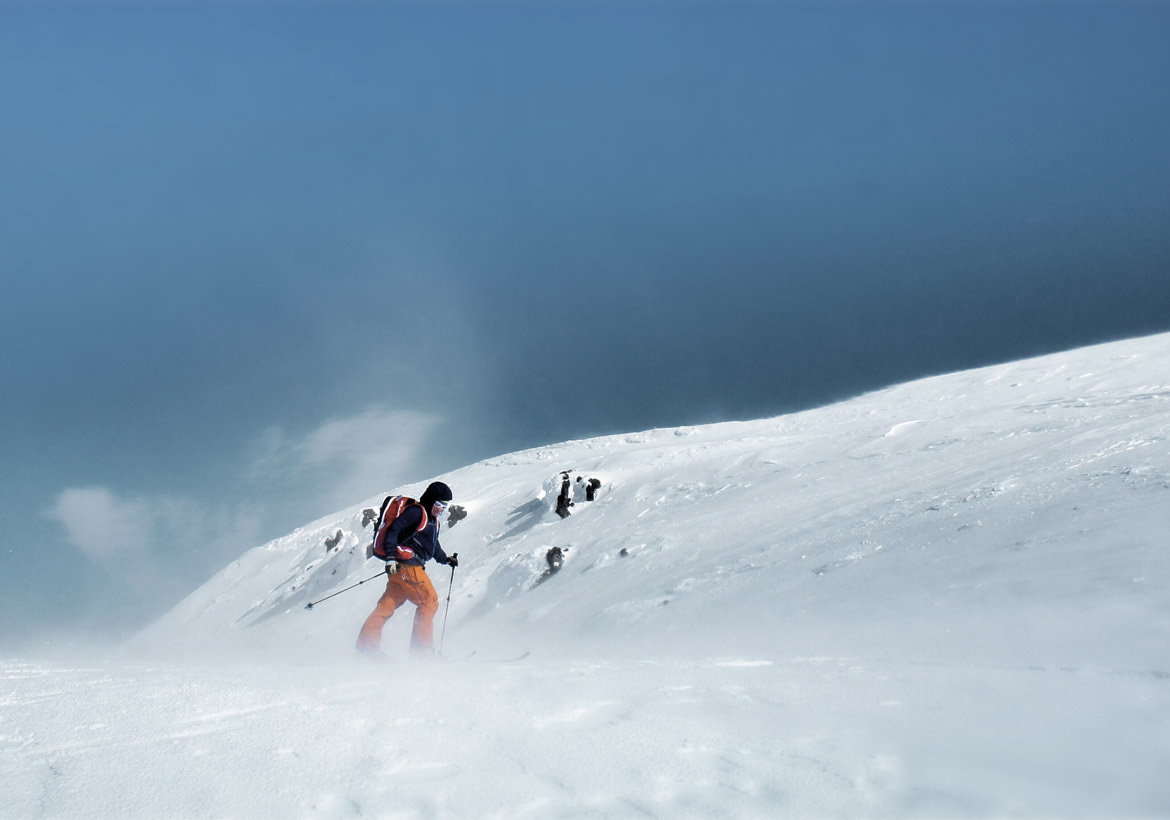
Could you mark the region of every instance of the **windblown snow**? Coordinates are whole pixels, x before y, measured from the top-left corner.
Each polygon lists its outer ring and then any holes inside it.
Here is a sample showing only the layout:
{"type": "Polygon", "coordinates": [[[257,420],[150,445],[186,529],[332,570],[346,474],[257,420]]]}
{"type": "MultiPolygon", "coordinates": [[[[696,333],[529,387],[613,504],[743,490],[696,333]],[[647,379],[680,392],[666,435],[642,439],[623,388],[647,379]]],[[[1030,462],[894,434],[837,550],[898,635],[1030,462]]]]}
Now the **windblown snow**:
{"type": "MultiPolygon", "coordinates": [[[[6,659],[0,677],[0,818],[444,818],[1165,816],[1170,805],[1170,337],[1159,335],[921,380],[822,408],[764,420],[665,429],[568,442],[494,458],[442,476],[468,515],[442,534],[461,566],[428,568],[442,601],[436,625],[447,660],[413,661],[406,652],[413,608],[398,612],[385,629],[383,662],[356,657],[352,643],[384,585],[379,577],[308,609],[304,606],[378,574],[381,563],[366,560],[363,509],[379,506],[381,494],[241,555],[113,658],[83,664],[6,659]],[[594,502],[579,496],[566,520],[553,513],[562,473],[602,482],[594,502]],[[563,568],[547,575],[552,548],[563,551],[563,568]]],[[[385,491],[420,493],[431,479],[385,491]]]]}

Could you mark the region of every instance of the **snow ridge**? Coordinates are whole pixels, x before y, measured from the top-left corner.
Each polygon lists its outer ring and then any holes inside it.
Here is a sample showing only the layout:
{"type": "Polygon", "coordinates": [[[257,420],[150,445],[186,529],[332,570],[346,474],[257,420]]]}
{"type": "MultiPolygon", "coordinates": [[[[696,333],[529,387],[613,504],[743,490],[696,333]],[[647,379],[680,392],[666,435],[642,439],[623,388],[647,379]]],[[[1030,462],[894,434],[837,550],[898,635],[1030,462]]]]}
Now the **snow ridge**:
{"type": "Polygon", "coordinates": [[[1170,334],[1119,342],[895,386],[834,405],[771,419],[655,430],[556,444],[493,458],[443,476],[468,516],[444,532],[444,546],[462,557],[457,572],[431,565],[439,596],[451,598],[444,663],[408,660],[409,612],[388,623],[380,664],[356,657],[352,642],[381,589],[375,580],[306,610],[304,605],[376,574],[380,565],[366,560],[363,513],[380,495],[245,553],[132,641],[120,658],[80,664],[0,661],[0,818],[401,817],[475,818],[1142,817],[1170,815],[1170,587],[1170,334]],[[603,482],[596,501],[578,500],[564,520],[553,512],[563,470],[603,482]],[[562,567],[549,573],[552,548],[561,549],[562,567]]]}
{"type": "MultiPolygon", "coordinates": [[[[616,654],[776,648],[765,636],[785,636],[779,645],[813,653],[826,628],[857,634],[856,614],[865,611],[863,634],[881,625],[933,652],[946,651],[947,635],[973,630],[970,608],[989,606],[996,612],[1036,608],[1047,621],[1058,617],[1053,597],[1080,611],[1089,597],[1145,596],[1165,522],[1170,404],[1170,334],[932,378],[889,388],[832,406],[770,419],[658,430],[568,442],[496,457],[443,476],[469,516],[444,532],[444,545],[462,557],[454,579],[449,634],[454,643],[556,653],[581,646],[616,654]],[[578,501],[565,521],[552,512],[562,470],[603,481],[596,502],[578,501]],[[563,550],[564,566],[551,582],[539,584],[553,546],[563,550]],[[752,628],[713,622],[712,612],[751,612],[752,628]],[[898,605],[874,605],[879,590],[898,605]]],[[[380,495],[242,555],[141,636],[136,645],[232,644],[252,653],[290,645],[328,654],[345,645],[376,597],[375,585],[358,587],[307,613],[303,605],[377,573],[380,563],[363,557],[370,530],[362,528],[362,510],[379,504],[380,495]],[[342,538],[333,550],[324,544],[340,530],[342,538]]],[[[1104,623],[1095,620],[1096,653],[1117,654],[1104,623]]],[[[431,575],[444,596],[448,570],[431,565],[431,575]]],[[[401,634],[387,632],[387,650],[404,645],[401,634]]],[[[419,492],[426,483],[387,492],[419,492]]]]}

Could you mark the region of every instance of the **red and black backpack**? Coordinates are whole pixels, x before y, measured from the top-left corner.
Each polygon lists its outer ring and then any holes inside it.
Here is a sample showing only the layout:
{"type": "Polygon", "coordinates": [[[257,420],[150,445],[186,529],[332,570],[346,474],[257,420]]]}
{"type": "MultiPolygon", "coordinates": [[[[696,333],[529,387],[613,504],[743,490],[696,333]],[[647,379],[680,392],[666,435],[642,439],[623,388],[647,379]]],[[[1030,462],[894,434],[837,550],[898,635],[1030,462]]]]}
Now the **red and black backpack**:
{"type": "Polygon", "coordinates": [[[400,496],[387,496],[382,505],[379,517],[376,523],[374,539],[368,554],[381,560],[409,560],[414,557],[414,551],[409,547],[401,545],[391,545],[394,549],[394,554],[389,554],[385,540],[391,525],[410,505],[418,506],[422,513],[421,520],[413,535],[425,528],[428,522],[428,512],[412,497],[400,496]]]}

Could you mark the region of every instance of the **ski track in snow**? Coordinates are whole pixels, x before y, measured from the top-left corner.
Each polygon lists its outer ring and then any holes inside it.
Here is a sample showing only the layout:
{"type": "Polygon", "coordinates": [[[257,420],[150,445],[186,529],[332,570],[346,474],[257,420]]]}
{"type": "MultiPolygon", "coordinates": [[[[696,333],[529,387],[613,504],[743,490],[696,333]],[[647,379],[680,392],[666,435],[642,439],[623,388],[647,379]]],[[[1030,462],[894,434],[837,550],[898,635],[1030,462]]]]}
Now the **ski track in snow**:
{"type": "Polygon", "coordinates": [[[361,511],[379,496],[244,554],[115,656],[79,661],[20,658],[0,662],[0,818],[247,818],[1136,817],[1170,815],[1170,552],[1170,334],[927,379],[781,418],[651,431],[572,442],[509,454],[443,476],[469,514],[442,539],[462,559],[458,573],[431,567],[440,598],[452,595],[444,647],[453,661],[418,662],[406,656],[411,612],[396,614],[384,634],[385,663],[353,657],[352,640],[382,588],[377,580],[306,611],[303,606],[378,572],[365,558],[361,511]],[[562,468],[604,481],[597,502],[579,502],[563,522],[551,511],[562,468]],[[544,555],[553,545],[563,549],[564,567],[550,575],[544,555]]]}

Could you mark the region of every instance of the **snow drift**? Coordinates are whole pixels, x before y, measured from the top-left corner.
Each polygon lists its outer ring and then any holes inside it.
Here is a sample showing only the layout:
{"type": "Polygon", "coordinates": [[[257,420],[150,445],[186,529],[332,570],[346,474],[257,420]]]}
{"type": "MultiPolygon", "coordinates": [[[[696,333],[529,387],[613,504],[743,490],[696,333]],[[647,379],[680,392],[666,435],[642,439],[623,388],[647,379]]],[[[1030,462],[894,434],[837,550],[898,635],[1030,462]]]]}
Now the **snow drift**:
{"type": "MultiPolygon", "coordinates": [[[[1072,665],[1098,662],[1138,669],[1154,661],[1167,633],[1165,534],[1170,523],[1170,336],[1160,336],[917,381],[832,406],[760,421],[655,430],[565,443],[502,456],[444,475],[469,516],[442,534],[447,552],[459,552],[445,648],[630,657],[664,654],[705,657],[713,653],[850,653],[1072,665]],[[565,521],[553,514],[561,471],[603,481],[595,502],[577,502],[565,521]],[[553,546],[564,550],[564,568],[548,583],[538,584],[553,546]]],[[[362,509],[379,506],[381,494],[245,554],[143,634],[138,642],[191,652],[190,644],[245,647],[249,655],[292,647],[298,653],[344,653],[383,585],[377,580],[306,612],[303,605],[377,573],[381,563],[364,557],[371,531],[362,527],[362,509]]],[[[406,616],[388,625],[387,652],[405,648],[406,616]]],[[[440,595],[448,593],[448,569],[429,565],[440,595]]],[[[419,493],[429,480],[387,491],[419,493]]]]}
{"type": "MultiPolygon", "coordinates": [[[[0,803],[0,816],[269,817],[477,817],[1141,816],[1170,813],[1170,656],[1170,552],[1170,335],[1159,335],[911,382],[827,407],[770,419],[668,429],[568,442],[489,459],[443,476],[468,516],[441,537],[461,566],[429,568],[441,597],[451,596],[442,663],[408,661],[409,608],[389,622],[383,643],[388,663],[357,660],[352,642],[383,586],[377,579],[306,611],[305,605],[377,574],[361,519],[381,494],[245,553],[131,642],[122,658],[88,666],[6,662],[0,772],[15,788],[0,803]],[[603,482],[595,502],[578,501],[564,521],[553,510],[563,471],[603,482]],[[564,567],[548,577],[546,554],[560,547],[564,567]],[[519,663],[481,663],[525,654],[519,663]]],[[[387,491],[420,492],[429,479],[387,491]]]]}

